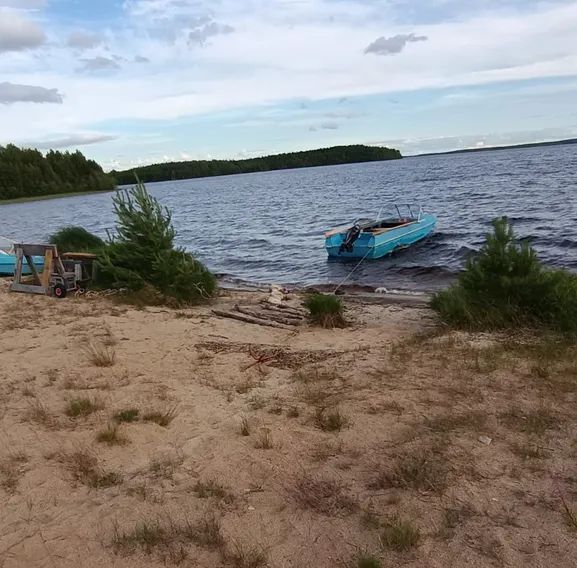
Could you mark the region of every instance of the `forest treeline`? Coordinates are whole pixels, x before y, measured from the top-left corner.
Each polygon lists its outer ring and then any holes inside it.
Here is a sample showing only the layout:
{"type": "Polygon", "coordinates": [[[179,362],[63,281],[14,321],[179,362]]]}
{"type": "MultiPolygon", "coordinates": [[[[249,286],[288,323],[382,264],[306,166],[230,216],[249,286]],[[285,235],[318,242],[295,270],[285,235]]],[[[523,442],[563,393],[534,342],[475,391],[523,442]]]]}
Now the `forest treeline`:
{"type": "Polygon", "coordinates": [[[49,151],[45,156],[39,151],[34,149],[22,149],[12,145],[0,146],[0,200],[5,200],[65,193],[112,190],[115,186],[115,181],[113,177],[104,173],[101,167],[95,161],[87,159],[80,151],[72,152],[49,151]]]}
{"type": "Polygon", "coordinates": [[[135,173],[142,182],[151,182],[194,178],[296,168],[398,159],[403,158],[398,150],[381,147],[376,147],[361,145],[348,145],[307,151],[295,152],[241,160],[201,160],[163,163],[145,166],[130,170],[111,172],[118,184],[122,185],[135,183],[135,173]]]}

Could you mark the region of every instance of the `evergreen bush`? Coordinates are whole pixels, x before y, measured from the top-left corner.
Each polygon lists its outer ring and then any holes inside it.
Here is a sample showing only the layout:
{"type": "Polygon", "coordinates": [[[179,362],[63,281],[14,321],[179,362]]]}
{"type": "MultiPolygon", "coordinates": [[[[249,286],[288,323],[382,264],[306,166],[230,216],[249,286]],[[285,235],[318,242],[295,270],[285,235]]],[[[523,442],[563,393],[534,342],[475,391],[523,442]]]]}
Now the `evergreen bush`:
{"type": "Polygon", "coordinates": [[[57,246],[60,253],[73,252],[89,252],[96,253],[104,248],[105,242],[97,236],[92,234],[82,227],[72,226],[64,227],[59,230],[50,237],[49,242],[57,246]]]}
{"type": "MultiPolygon", "coordinates": [[[[172,218],[168,209],[161,207],[157,200],[148,193],[144,185],[140,181],[136,187],[119,192],[113,199],[115,213],[117,217],[116,234],[111,238],[97,261],[97,284],[103,287],[122,288],[135,292],[151,286],[163,296],[175,303],[196,303],[211,297],[216,289],[216,280],[213,274],[200,262],[184,250],[174,246],[175,231],[172,225],[172,218]]],[[[147,297],[157,296],[147,293],[147,297]]]]}
{"type": "Polygon", "coordinates": [[[565,270],[545,268],[539,261],[535,252],[526,242],[520,244],[516,243],[513,230],[506,217],[493,221],[493,233],[488,235],[479,255],[469,260],[464,271],[452,287],[435,295],[431,305],[446,323],[459,327],[471,329],[495,329],[519,326],[540,326],[566,333],[577,334],[577,276],[565,270]]]}

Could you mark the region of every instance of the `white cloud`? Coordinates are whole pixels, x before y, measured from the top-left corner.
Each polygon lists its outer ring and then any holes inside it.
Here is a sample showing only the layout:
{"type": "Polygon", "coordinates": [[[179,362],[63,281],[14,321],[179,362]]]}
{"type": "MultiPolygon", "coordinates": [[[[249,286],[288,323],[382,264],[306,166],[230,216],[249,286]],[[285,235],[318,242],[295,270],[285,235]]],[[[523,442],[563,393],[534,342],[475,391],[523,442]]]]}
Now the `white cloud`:
{"type": "Polygon", "coordinates": [[[136,55],[133,60],[136,63],[149,63],[150,61],[148,58],[140,55],[136,55]]]}
{"type": "Polygon", "coordinates": [[[23,17],[15,11],[4,9],[0,9],[0,53],[4,52],[19,51],[36,48],[42,45],[46,40],[43,30],[35,23],[23,17]]]}
{"type": "Polygon", "coordinates": [[[8,105],[20,102],[37,103],[56,103],[61,104],[63,101],[63,97],[56,88],[50,89],[38,86],[24,85],[16,84],[8,82],[2,82],[0,85],[0,104],[8,105]]]}
{"type": "Polygon", "coordinates": [[[98,46],[102,44],[103,38],[99,34],[86,31],[79,30],[71,33],[68,38],[67,45],[75,49],[84,50],[90,49],[98,46]]]}
{"type": "MultiPolygon", "coordinates": [[[[95,123],[119,120],[171,120],[229,110],[271,105],[286,101],[316,101],[328,98],[348,100],[358,96],[397,92],[395,99],[404,100],[403,92],[423,89],[475,85],[526,79],[575,76],[577,67],[577,45],[573,38],[577,23],[577,2],[560,4],[536,3],[521,10],[496,10],[493,14],[453,16],[434,23],[399,23],[399,15],[391,11],[394,4],[360,0],[218,0],[128,0],[124,19],[117,25],[100,30],[111,52],[97,46],[93,57],[82,59],[84,73],[76,73],[78,55],[64,45],[70,31],[61,22],[44,24],[51,38],[59,38],[42,54],[23,52],[0,60],[0,77],[15,84],[56,85],[67,95],[63,105],[24,105],[0,106],[1,136],[17,139],[26,123],[28,136],[41,140],[55,131],[75,132],[101,128],[95,123]],[[368,57],[362,51],[379,36],[390,38],[429,37],[426,44],[409,46],[400,57],[368,57]],[[196,43],[188,45],[191,32],[213,24],[234,28],[234,33],[219,33],[201,45],[202,34],[194,36],[196,43]],[[105,73],[120,68],[112,53],[116,53],[132,63],[150,59],[147,65],[123,64],[122,73],[105,73]]],[[[347,116],[317,116],[302,123],[301,131],[330,119],[339,121],[347,116]]]]}
{"type": "Polygon", "coordinates": [[[114,56],[111,58],[101,56],[97,56],[92,58],[85,58],[80,60],[83,65],[79,70],[83,72],[94,72],[115,70],[120,69],[120,67],[116,60],[122,60],[118,56],[114,56]]]}
{"type": "Polygon", "coordinates": [[[404,155],[414,155],[426,153],[434,153],[452,151],[460,149],[470,149],[488,147],[493,147],[531,143],[537,141],[543,142],[575,137],[577,133],[577,126],[564,128],[547,128],[536,130],[529,130],[457,136],[449,136],[426,138],[407,138],[366,142],[370,145],[394,147],[400,149],[404,155]]]}
{"type": "Polygon", "coordinates": [[[234,28],[231,26],[215,22],[211,22],[195,28],[188,33],[188,41],[189,45],[195,44],[204,45],[209,38],[219,35],[234,33],[234,28]]]}
{"type": "Polygon", "coordinates": [[[398,34],[387,38],[387,37],[382,36],[371,43],[365,48],[364,53],[368,54],[372,53],[378,55],[392,55],[400,53],[406,47],[407,43],[411,43],[427,41],[427,36],[419,36],[413,33],[409,34],[398,34]]]}
{"type": "Polygon", "coordinates": [[[22,146],[27,147],[31,147],[39,149],[54,149],[71,148],[105,142],[117,139],[118,137],[114,135],[95,133],[77,133],[75,134],[62,135],[56,138],[33,141],[23,141],[19,143],[22,146]]]}
{"type": "Polygon", "coordinates": [[[21,9],[39,9],[45,6],[47,0],[0,0],[0,7],[11,7],[21,9]]]}

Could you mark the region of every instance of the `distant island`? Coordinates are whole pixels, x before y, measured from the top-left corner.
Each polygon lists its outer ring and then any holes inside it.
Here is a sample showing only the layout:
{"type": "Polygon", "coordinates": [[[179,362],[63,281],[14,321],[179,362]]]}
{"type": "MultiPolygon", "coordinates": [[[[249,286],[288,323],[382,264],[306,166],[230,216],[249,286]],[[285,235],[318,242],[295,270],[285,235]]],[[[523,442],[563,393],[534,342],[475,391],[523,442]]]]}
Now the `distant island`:
{"type": "Polygon", "coordinates": [[[287,169],[389,160],[403,158],[399,150],[382,147],[375,147],[363,145],[349,145],[266,156],[262,157],[238,160],[201,160],[161,163],[123,171],[112,171],[111,175],[115,178],[118,184],[123,185],[134,183],[136,174],[142,182],[152,182],[206,177],[287,169]]]}
{"type": "Polygon", "coordinates": [[[113,177],[104,173],[101,167],[95,161],[87,159],[81,152],[77,151],[72,153],[68,152],[49,151],[45,156],[39,151],[34,149],[22,149],[10,144],[4,147],[0,145],[0,201],[13,200],[19,200],[27,198],[40,198],[53,195],[86,192],[109,191],[115,188],[115,181],[113,177]]]}
{"type": "Polygon", "coordinates": [[[531,148],[536,147],[553,146],[577,144],[577,138],[569,139],[555,141],[528,143],[511,145],[497,146],[492,146],[463,149],[440,152],[431,152],[422,154],[418,154],[412,157],[439,155],[445,155],[466,153],[501,150],[531,148]]]}

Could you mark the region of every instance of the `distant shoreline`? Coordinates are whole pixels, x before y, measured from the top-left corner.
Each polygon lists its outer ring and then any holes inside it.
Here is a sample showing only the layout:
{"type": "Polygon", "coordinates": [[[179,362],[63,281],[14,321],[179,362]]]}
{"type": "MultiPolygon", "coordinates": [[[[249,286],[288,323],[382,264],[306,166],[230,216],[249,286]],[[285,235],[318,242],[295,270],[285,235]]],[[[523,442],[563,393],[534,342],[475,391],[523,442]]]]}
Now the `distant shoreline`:
{"type": "Polygon", "coordinates": [[[33,196],[29,196],[5,200],[0,200],[0,206],[3,205],[15,204],[28,202],[49,200],[61,198],[95,194],[100,194],[111,193],[115,191],[114,189],[112,190],[97,190],[78,192],[70,192],[64,193],[43,195],[33,196]]]}
{"type": "Polygon", "coordinates": [[[567,145],[577,144],[577,138],[573,138],[571,139],[559,140],[555,141],[541,142],[518,144],[512,145],[471,148],[447,151],[439,152],[431,152],[419,154],[414,154],[406,156],[410,158],[427,156],[456,154],[480,152],[513,149],[521,149],[539,147],[567,145]]]}
{"type": "MultiPolygon", "coordinates": [[[[540,147],[571,145],[577,145],[577,138],[554,141],[530,143],[514,145],[464,149],[441,152],[432,152],[421,154],[406,155],[405,158],[415,158],[431,156],[445,155],[464,154],[476,152],[482,152],[515,149],[522,149],[540,147]]],[[[101,193],[111,193],[116,190],[102,190],[100,191],[93,191],[73,192],[35,196],[30,196],[5,200],[0,200],[0,206],[5,205],[62,198],[101,193]]],[[[244,173],[264,173],[270,171],[288,171],[285,169],[281,170],[266,170],[262,172],[245,172],[222,174],[218,176],[206,176],[206,178],[215,177],[240,175],[244,173]]],[[[344,165],[364,163],[376,163],[374,162],[351,162],[344,164],[327,164],[330,165],[344,165]]],[[[196,177],[183,179],[170,180],[165,181],[184,181],[187,179],[204,179],[196,177]]],[[[307,169],[305,168],[288,168],[291,169],[307,169]]],[[[161,183],[159,182],[146,182],[149,183],[161,183]]]]}

